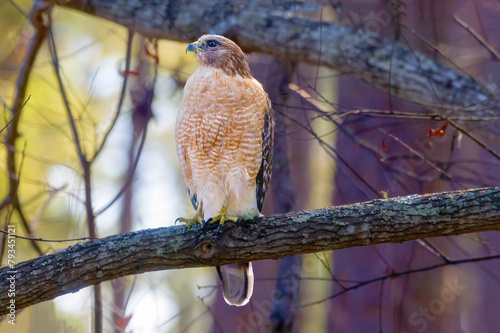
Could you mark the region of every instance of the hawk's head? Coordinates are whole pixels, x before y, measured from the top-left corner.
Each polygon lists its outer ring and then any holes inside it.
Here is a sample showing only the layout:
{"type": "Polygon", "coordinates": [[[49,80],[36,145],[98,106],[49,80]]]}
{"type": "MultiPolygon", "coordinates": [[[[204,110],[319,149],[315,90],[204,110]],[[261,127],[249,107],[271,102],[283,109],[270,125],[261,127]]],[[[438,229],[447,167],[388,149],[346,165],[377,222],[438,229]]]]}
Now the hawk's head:
{"type": "Polygon", "coordinates": [[[222,69],[227,74],[232,76],[237,75],[245,77],[249,77],[251,76],[247,58],[238,45],[229,39],[219,35],[203,35],[195,42],[189,45],[186,50],[187,51],[195,52],[197,59],[201,66],[207,66],[222,69]]]}

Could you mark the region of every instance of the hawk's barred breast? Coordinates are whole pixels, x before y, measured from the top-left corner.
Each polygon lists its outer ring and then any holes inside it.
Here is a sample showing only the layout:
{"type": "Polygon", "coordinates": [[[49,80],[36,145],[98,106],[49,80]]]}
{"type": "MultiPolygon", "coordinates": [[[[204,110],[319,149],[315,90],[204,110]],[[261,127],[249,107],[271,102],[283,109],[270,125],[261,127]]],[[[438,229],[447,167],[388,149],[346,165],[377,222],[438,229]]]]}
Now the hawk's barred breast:
{"type": "MultiPolygon", "coordinates": [[[[210,67],[201,67],[188,79],[176,126],[177,153],[181,163],[181,168],[190,192],[197,194],[198,201],[218,203],[216,207],[211,206],[210,211],[218,212],[221,204],[232,196],[248,199],[251,189],[256,200],[256,179],[263,162],[263,130],[265,123],[273,120],[265,119],[266,114],[270,114],[268,98],[260,83],[251,77],[229,76],[222,70],[210,67]],[[208,192],[218,190],[217,194],[208,192]]],[[[228,207],[228,212],[252,214],[257,206],[247,203],[241,207],[228,207]],[[246,208],[252,211],[246,212],[241,208],[246,208]]],[[[234,204],[241,206],[241,200],[232,200],[234,204]]],[[[205,214],[206,219],[212,214],[205,214]]]]}

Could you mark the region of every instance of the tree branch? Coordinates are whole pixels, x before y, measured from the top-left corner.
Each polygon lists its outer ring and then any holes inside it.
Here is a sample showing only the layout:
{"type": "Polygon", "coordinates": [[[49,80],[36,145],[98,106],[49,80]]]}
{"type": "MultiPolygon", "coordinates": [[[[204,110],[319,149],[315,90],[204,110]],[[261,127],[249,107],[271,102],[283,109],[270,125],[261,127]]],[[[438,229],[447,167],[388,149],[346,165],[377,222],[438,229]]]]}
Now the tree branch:
{"type": "MultiPolygon", "coordinates": [[[[25,104],[26,92],[35,61],[48,32],[48,25],[47,18],[49,6],[40,1],[36,1],[31,8],[30,19],[31,23],[35,29],[35,33],[30,41],[29,49],[25,57],[24,63],[19,73],[16,83],[16,95],[11,110],[12,120],[8,129],[5,142],[7,149],[6,163],[8,171],[9,179],[8,195],[0,204],[0,211],[9,204],[13,204],[19,215],[27,235],[33,235],[31,228],[26,222],[18,193],[18,189],[20,181],[17,170],[16,153],[16,142],[19,137],[19,133],[18,129],[21,117],[21,112],[25,104]]],[[[32,245],[35,251],[41,255],[43,252],[37,243],[32,240],[32,245]]],[[[1,247],[4,248],[5,238],[3,235],[2,238],[1,247]]],[[[0,253],[0,262],[3,256],[3,249],[0,253]]]]}
{"type": "Polygon", "coordinates": [[[420,196],[416,195],[287,214],[271,216],[229,225],[219,234],[215,225],[206,228],[194,227],[187,234],[182,226],[143,230],[78,244],[57,252],[17,264],[13,269],[6,267],[0,269],[0,315],[8,313],[10,277],[15,275],[15,304],[18,309],[49,300],[61,295],[77,291],[85,287],[124,276],[158,270],[221,265],[265,259],[276,259],[292,255],[383,243],[401,242],[423,238],[495,230],[500,230],[500,187],[448,192],[420,196]]]}
{"type": "Polygon", "coordinates": [[[266,0],[232,0],[220,5],[208,6],[204,0],[183,1],[179,0],[163,1],[135,0],[47,0],[50,3],[74,9],[112,21],[149,37],[189,42],[206,33],[223,34],[233,39],[247,52],[258,52],[271,54],[278,58],[303,62],[330,67],[369,83],[400,98],[417,103],[444,117],[448,116],[468,118],[472,115],[485,119],[478,122],[457,121],[467,131],[476,132],[496,144],[500,135],[500,125],[491,120],[499,117],[500,102],[495,100],[490,92],[464,73],[451,69],[420,53],[409,49],[397,41],[383,39],[379,36],[334,23],[328,23],[307,19],[300,15],[300,11],[311,11],[320,8],[320,4],[285,1],[273,1],[271,6],[266,0]]]}

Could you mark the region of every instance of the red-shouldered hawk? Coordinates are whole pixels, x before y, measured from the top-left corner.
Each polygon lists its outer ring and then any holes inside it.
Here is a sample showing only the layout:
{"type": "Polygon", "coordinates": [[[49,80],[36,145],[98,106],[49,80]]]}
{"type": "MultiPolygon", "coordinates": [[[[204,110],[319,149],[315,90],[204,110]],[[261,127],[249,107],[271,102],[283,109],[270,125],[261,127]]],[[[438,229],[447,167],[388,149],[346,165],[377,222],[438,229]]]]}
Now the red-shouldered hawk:
{"type": "MultiPolygon", "coordinates": [[[[186,51],[195,52],[200,66],[188,80],[184,89],[184,94],[177,120],[175,133],[177,152],[182,171],[192,203],[197,211],[193,218],[179,218],[188,228],[197,223],[203,223],[204,219],[212,218],[211,223],[219,221],[221,226],[228,220],[235,221],[239,218],[246,218],[259,215],[270,180],[272,165],[272,151],[274,127],[271,105],[267,94],[260,83],[252,77],[246,57],[238,45],[223,36],[213,35],[205,35],[187,47],[186,51]]],[[[216,267],[223,284],[224,298],[228,304],[242,306],[248,302],[253,292],[253,276],[251,263],[216,267]]]]}

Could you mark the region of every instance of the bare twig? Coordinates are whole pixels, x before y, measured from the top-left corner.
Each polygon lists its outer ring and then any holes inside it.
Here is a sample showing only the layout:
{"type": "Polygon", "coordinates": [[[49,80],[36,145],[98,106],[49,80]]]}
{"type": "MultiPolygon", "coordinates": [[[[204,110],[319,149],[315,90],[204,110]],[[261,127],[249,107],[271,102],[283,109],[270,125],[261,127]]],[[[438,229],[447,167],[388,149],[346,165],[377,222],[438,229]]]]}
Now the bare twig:
{"type": "MultiPolygon", "coordinates": [[[[22,150],[21,159],[18,172],[16,179],[17,179],[17,186],[15,190],[16,194],[15,200],[13,206],[18,215],[25,230],[28,236],[34,235],[30,224],[26,218],[23,211],[22,206],[19,199],[18,192],[19,184],[21,177],[21,172],[25,161],[26,141],[22,150]]],[[[31,240],[31,244],[36,252],[40,255],[44,254],[37,242],[31,240]]],[[[0,260],[2,259],[0,256],[0,260]]]]}
{"type": "Polygon", "coordinates": [[[101,214],[113,205],[121,196],[130,185],[136,170],[144,145],[146,137],[147,132],[147,128],[144,128],[137,152],[136,156],[133,163],[131,172],[128,173],[126,180],[124,184],[120,190],[111,201],[102,208],[98,210],[94,213],[94,216],[97,216],[101,214]]]}
{"type": "Polygon", "coordinates": [[[451,180],[453,179],[450,175],[437,165],[428,159],[420,152],[414,149],[403,141],[394,135],[381,128],[379,128],[380,131],[391,138],[399,143],[407,149],[413,154],[417,156],[437,171],[448,179],[451,180]]]}
{"type": "Polygon", "coordinates": [[[29,18],[29,13],[25,11],[22,7],[13,0],[9,0],[12,5],[21,13],[24,17],[29,18]]]}
{"type": "MultiPolygon", "coordinates": [[[[98,238],[85,237],[68,239],[58,240],[41,238],[37,238],[27,237],[16,235],[12,235],[12,237],[20,239],[28,240],[32,241],[49,242],[60,242],[58,243],[67,242],[73,242],[78,241],[93,240],[98,238]]],[[[7,231],[3,230],[0,229],[0,233],[8,235],[9,234],[7,231]]]]}
{"type": "Polygon", "coordinates": [[[82,148],[80,139],[78,131],[76,127],[76,123],[69,103],[60,72],[60,67],[54,38],[51,26],[51,20],[49,15],[49,28],[48,32],[49,38],[49,48],[51,56],[53,66],[59,86],[60,94],[62,98],[64,106],[66,110],[75,145],[77,149],[77,153],[79,158],[82,165],[87,164],[88,162],[82,148]]]}
{"type": "Polygon", "coordinates": [[[123,73],[123,77],[122,86],[118,103],[117,109],[111,123],[105,132],[100,145],[95,151],[94,155],[91,160],[95,160],[98,156],[102,150],[106,142],[108,137],[112,131],[121,113],[121,109],[124,101],[127,88],[127,85],[130,72],[131,52],[133,42],[134,34],[133,30],[129,30],[127,44],[126,53],[125,68],[123,73]]]}
{"type": "Polygon", "coordinates": [[[388,279],[396,278],[402,276],[434,270],[440,268],[451,265],[458,265],[470,263],[474,263],[486,261],[491,260],[495,260],[500,259],[500,255],[494,255],[482,257],[474,258],[458,260],[453,260],[430,266],[413,269],[400,272],[392,272],[392,274],[386,275],[368,280],[358,283],[354,285],[323,299],[305,304],[299,306],[302,308],[307,307],[319,304],[324,302],[338,297],[348,292],[359,288],[368,285],[378,282],[382,282],[388,279]]]}
{"type": "MultiPolygon", "coordinates": [[[[20,207],[18,192],[19,182],[20,180],[18,176],[16,158],[16,142],[19,136],[18,129],[19,121],[21,117],[21,112],[27,101],[25,102],[26,91],[35,60],[48,31],[48,23],[46,19],[50,9],[46,4],[40,1],[36,1],[33,6],[30,14],[31,22],[36,30],[34,36],[32,37],[27,55],[16,82],[16,93],[11,110],[11,120],[6,139],[7,153],[7,167],[9,178],[9,191],[7,196],[0,204],[0,210],[9,205],[20,207]]],[[[25,219],[23,219],[23,225],[27,233],[31,235],[31,231],[25,219]]],[[[32,242],[32,244],[38,253],[42,253],[37,244],[32,242]]]]}
{"type": "MultiPolygon", "coordinates": [[[[67,112],[68,119],[72,132],[75,145],[83,172],[83,178],[85,190],[85,206],[89,235],[92,238],[97,238],[95,222],[95,216],[93,212],[92,201],[91,164],[82,148],[82,147],[75,121],[65,90],[60,71],[56,46],[52,28],[51,19],[49,15],[48,19],[49,23],[49,48],[54,69],[57,79],[62,99],[67,112]]],[[[94,304],[93,308],[94,314],[94,333],[98,333],[102,332],[103,318],[102,313],[101,288],[98,284],[94,286],[94,304]]]]}
{"type": "MultiPolygon", "coordinates": [[[[16,111],[11,119],[6,124],[1,130],[0,128],[0,133],[2,133],[15,119],[20,113],[29,100],[31,96],[31,94],[22,105],[20,109],[16,111]]],[[[1,206],[0,208],[1,210],[1,206]]]]}
{"type": "Polygon", "coordinates": [[[488,147],[478,139],[471,133],[457,123],[457,122],[449,120],[449,122],[452,126],[465,135],[481,147],[491,155],[497,159],[500,160],[500,156],[498,154],[488,147]]]}
{"type": "Polygon", "coordinates": [[[485,39],[468,24],[457,16],[453,16],[453,19],[461,26],[465,29],[481,44],[485,47],[496,60],[496,61],[500,61],[500,53],[493,48],[485,39]]]}
{"type": "Polygon", "coordinates": [[[286,117],[292,122],[297,125],[303,128],[313,136],[319,143],[324,150],[335,160],[339,162],[339,166],[344,166],[354,175],[354,179],[358,179],[370,190],[368,191],[356,182],[353,183],[365,194],[367,198],[373,198],[373,196],[377,197],[381,197],[380,193],[371,185],[340,155],[338,153],[337,149],[323,140],[309,127],[302,124],[298,121],[294,119],[283,113],[282,114],[286,117]]]}

